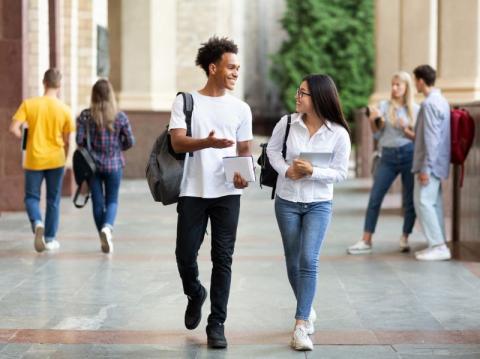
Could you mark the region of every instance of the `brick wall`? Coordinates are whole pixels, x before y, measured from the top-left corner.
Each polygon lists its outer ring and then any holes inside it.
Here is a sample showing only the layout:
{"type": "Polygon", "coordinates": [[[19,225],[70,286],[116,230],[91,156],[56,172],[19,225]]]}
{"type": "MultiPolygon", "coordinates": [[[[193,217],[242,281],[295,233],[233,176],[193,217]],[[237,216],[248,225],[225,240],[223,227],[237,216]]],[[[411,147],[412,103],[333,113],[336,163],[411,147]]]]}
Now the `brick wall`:
{"type": "Polygon", "coordinates": [[[28,0],[28,45],[29,43],[27,56],[28,60],[28,84],[27,97],[39,96],[43,94],[43,86],[42,82],[44,72],[49,68],[49,36],[48,27],[49,23],[48,18],[48,0],[28,0]]]}
{"type": "Polygon", "coordinates": [[[24,53],[24,35],[22,29],[23,19],[26,15],[22,6],[22,1],[14,0],[0,0],[0,81],[2,85],[0,89],[0,202],[0,211],[15,210],[20,210],[24,208],[23,201],[23,171],[21,165],[21,154],[19,141],[11,135],[8,131],[12,116],[25,94],[24,90],[28,83],[24,77],[23,67],[24,53]]]}

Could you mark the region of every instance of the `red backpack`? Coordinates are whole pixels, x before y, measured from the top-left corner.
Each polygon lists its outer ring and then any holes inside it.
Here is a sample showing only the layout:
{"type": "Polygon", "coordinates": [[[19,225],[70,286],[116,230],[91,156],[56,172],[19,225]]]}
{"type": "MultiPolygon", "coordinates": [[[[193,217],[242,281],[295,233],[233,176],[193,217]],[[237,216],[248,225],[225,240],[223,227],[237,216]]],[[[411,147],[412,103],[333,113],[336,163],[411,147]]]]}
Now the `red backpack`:
{"type": "Polygon", "coordinates": [[[451,110],[451,158],[450,162],[455,165],[461,165],[460,187],[463,187],[464,169],[464,162],[473,143],[475,132],[475,124],[473,119],[467,110],[463,109],[455,108],[451,110]]]}

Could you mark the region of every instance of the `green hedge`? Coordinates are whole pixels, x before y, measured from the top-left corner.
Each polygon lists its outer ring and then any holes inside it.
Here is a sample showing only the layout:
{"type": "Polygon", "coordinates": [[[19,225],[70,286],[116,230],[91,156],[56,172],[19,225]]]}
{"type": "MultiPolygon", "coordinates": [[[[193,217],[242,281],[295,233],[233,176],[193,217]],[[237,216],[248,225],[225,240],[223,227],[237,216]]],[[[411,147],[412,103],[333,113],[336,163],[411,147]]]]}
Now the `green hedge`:
{"type": "Polygon", "coordinates": [[[337,84],[346,116],[351,118],[353,108],[365,106],[372,91],[374,59],[373,26],[374,19],[373,0],[286,0],[287,8],[282,23],[288,35],[277,54],[273,55],[272,78],[279,87],[282,102],[288,111],[294,111],[295,107],[294,95],[296,89],[305,75],[312,73],[322,73],[330,75],[337,84]]]}

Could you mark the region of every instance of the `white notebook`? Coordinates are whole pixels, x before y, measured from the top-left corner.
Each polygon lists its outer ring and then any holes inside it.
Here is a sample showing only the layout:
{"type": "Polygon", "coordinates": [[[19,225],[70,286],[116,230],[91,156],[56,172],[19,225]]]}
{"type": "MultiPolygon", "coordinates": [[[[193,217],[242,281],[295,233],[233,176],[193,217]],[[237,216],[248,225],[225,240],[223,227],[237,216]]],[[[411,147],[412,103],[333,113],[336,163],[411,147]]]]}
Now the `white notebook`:
{"type": "Polygon", "coordinates": [[[314,167],[327,168],[329,167],[331,160],[332,156],[332,152],[301,152],[299,156],[300,159],[306,160],[310,162],[314,167]]]}
{"type": "Polygon", "coordinates": [[[233,157],[223,157],[223,162],[226,179],[227,182],[233,182],[235,172],[239,172],[244,179],[249,182],[255,182],[255,175],[254,168],[253,157],[249,156],[235,156],[233,157]]]}

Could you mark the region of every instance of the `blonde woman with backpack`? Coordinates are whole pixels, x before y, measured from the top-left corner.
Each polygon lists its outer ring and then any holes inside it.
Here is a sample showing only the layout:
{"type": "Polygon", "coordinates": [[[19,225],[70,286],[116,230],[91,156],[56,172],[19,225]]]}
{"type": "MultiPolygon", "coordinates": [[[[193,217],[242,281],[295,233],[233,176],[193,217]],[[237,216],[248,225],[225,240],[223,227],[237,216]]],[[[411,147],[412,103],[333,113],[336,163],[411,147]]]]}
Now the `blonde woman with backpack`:
{"type": "Polygon", "coordinates": [[[77,133],[76,138],[77,146],[87,147],[87,128],[90,136],[90,151],[96,165],[97,170],[91,179],[89,184],[91,191],[93,214],[97,230],[98,230],[101,243],[101,251],[110,254],[113,250],[112,234],[118,205],[118,196],[125,160],[122,152],[133,146],[134,138],[129,121],[125,113],[118,111],[116,104],[114,91],[109,81],[105,79],[100,79],[94,85],[92,89],[90,108],[83,110],[77,119],[77,133]]]}
{"type": "Polygon", "coordinates": [[[364,226],[364,231],[362,239],[347,249],[348,254],[367,254],[372,252],[372,238],[377,222],[382,202],[385,195],[399,174],[401,175],[403,194],[404,216],[403,233],[400,239],[400,251],[409,252],[408,238],[412,230],[416,218],[413,200],[414,177],[411,171],[414,151],[414,125],[420,108],[414,101],[414,90],[411,76],[407,72],[401,71],[392,75],[391,88],[391,96],[390,100],[380,102],[379,106],[370,108],[369,122],[374,136],[378,141],[378,145],[381,150],[380,162],[374,174],[374,181],[368,204],[364,226]]]}

